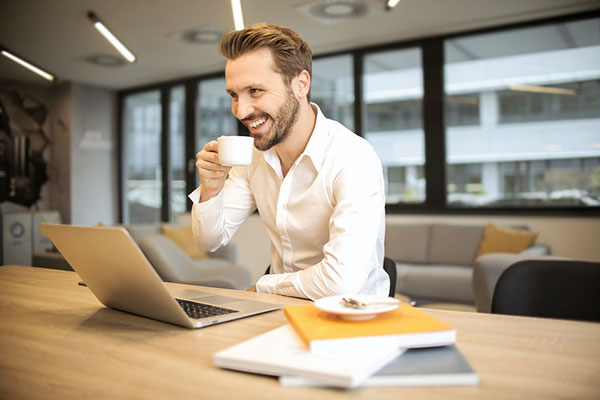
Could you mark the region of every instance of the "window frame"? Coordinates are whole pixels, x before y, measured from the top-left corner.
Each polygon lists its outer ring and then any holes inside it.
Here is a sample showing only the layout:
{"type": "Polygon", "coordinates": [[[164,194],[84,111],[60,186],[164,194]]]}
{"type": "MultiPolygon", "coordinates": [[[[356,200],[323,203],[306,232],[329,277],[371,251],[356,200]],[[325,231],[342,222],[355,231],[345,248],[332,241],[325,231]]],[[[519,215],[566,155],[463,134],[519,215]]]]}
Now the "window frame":
{"type": "MultiPolygon", "coordinates": [[[[424,171],[426,182],[426,202],[411,204],[386,204],[386,214],[490,215],[572,216],[585,217],[600,215],[600,206],[584,207],[479,207],[449,208],[446,202],[447,191],[446,182],[446,143],[444,75],[444,40],[473,35],[492,33],[600,17],[600,10],[586,12],[480,29],[460,31],[445,35],[434,35],[422,38],[344,50],[315,55],[314,60],[343,55],[350,55],[352,59],[355,98],[354,107],[354,117],[355,133],[364,137],[364,127],[365,105],[362,97],[363,85],[363,65],[364,57],[370,54],[382,51],[417,47],[421,49],[424,88],[422,120],[425,138],[425,160],[424,171]]],[[[195,189],[195,105],[197,93],[197,86],[201,80],[225,77],[223,71],[179,79],[117,91],[117,114],[119,209],[119,221],[123,221],[123,212],[125,207],[123,133],[123,108],[125,98],[129,95],[151,90],[160,90],[163,116],[162,129],[163,144],[161,166],[167,173],[163,173],[163,193],[161,218],[165,221],[169,221],[169,197],[168,122],[168,108],[169,92],[172,87],[183,85],[185,89],[186,178],[186,189],[188,193],[195,189]]],[[[238,135],[248,135],[242,124],[238,124],[238,135]]],[[[191,210],[191,201],[186,209],[191,210]]]]}

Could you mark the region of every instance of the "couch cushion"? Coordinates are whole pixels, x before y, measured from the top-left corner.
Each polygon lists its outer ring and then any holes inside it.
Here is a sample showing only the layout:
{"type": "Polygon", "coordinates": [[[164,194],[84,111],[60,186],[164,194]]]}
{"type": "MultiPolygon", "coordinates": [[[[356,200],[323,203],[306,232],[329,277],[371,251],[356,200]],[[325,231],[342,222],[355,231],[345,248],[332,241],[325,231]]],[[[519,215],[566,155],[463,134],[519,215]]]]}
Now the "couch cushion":
{"type": "Polygon", "coordinates": [[[160,226],[157,224],[134,224],[126,226],[126,228],[135,241],[138,242],[144,237],[153,234],[160,233],[160,226]]]}
{"type": "Polygon", "coordinates": [[[420,298],[472,303],[473,301],[472,284],[471,282],[472,270],[471,266],[433,265],[421,265],[401,264],[397,264],[397,281],[396,292],[403,294],[416,299],[420,298]]]}
{"type": "Polygon", "coordinates": [[[429,252],[429,262],[433,264],[466,265],[472,265],[480,243],[485,226],[485,224],[440,224],[432,224],[429,252]]]}
{"type": "Polygon", "coordinates": [[[501,227],[491,223],[488,223],[486,227],[477,253],[477,257],[489,253],[519,253],[532,245],[539,233],[524,230],[505,227],[501,227]]]}
{"type": "Polygon", "coordinates": [[[199,249],[195,244],[191,225],[184,226],[180,226],[165,224],[163,222],[162,227],[163,233],[177,244],[190,258],[197,259],[203,259],[208,258],[207,253],[199,249]]]}
{"type": "Polygon", "coordinates": [[[428,259],[429,234],[430,228],[430,224],[418,224],[390,224],[386,226],[385,245],[385,252],[386,256],[396,261],[404,262],[427,263],[428,259]]]}

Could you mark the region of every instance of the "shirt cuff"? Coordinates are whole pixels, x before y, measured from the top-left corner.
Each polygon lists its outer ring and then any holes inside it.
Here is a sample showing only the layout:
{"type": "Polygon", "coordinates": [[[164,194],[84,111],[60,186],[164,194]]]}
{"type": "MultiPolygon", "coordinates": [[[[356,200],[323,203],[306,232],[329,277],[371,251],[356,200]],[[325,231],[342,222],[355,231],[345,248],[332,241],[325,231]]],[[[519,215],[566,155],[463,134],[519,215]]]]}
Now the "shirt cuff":
{"type": "Polygon", "coordinates": [[[224,195],[224,189],[221,189],[219,193],[215,196],[208,200],[204,202],[200,202],[201,198],[201,186],[200,186],[187,196],[192,202],[194,204],[194,208],[199,212],[211,210],[217,206],[222,208],[222,206],[224,195]]]}
{"type": "Polygon", "coordinates": [[[301,286],[298,277],[299,272],[279,274],[268,274],[264,275],[257,281],[256,286],[257,292],[261,293],[278,294],[293,297],[308,298],[301,286]]]}

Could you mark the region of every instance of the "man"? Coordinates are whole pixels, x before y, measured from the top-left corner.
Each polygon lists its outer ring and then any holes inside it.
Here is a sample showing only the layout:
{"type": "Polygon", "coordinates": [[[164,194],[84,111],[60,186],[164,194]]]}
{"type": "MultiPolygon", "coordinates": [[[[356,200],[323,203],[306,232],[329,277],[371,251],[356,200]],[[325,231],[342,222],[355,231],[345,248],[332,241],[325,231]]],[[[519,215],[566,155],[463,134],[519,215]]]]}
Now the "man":
{"type": "Polygon", "coordinates": [[[271,273],[260,278],[252,290],[312,299],[338,294],[360,293],[386,296],[389,291],[389,278],[383,269],[385,222],[385,204],[382,166],[372,146],[340,124],[325,117],[316,104],[310,103],[312,52],[304,40],[290,29],[275,25],[258,24],[227,33],[220,39],[219,50],[226,59],[226,89],[232,98],[232,112],[248,129],[256,144],[252,162],[249,166],[224,167],[219,164],[216,141],[209,142],[197,155],[196,163],[202,185],[188,196],[194,202],[192,213],[194,235],[197,246],[210,252],[229,242],[235,231],[254,210],[258,210],[271,241],[271,273]]]}

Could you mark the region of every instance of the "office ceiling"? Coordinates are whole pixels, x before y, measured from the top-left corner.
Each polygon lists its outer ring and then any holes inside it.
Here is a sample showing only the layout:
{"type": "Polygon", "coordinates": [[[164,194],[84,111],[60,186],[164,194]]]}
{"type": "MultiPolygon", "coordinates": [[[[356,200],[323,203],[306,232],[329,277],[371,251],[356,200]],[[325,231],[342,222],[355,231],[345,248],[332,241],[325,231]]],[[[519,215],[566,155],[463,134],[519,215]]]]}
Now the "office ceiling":
{"type": "MultiPolygon", "coordinates": [[[[0,5],[0,45],[56,75],[59,81],[74,81],[112,89],[123,89],[220,71],[224,68],[224,62],[218,53],[213,39],[233,28],[230,0],[1,0],[0,5]],[[122,63],[118,53],[97,32],[87,18],[87,11],[92,11],[138,56],[134,64],[122,63]]],[[[319,54],[365,46],[493,26],[591,10],[600,8],[599,0],[401,0],[396,8],[386,12],[384,0],[241,0],[245,23],[266,22],[286,25],[300,33],[312,47],[315,54],[319,54]],[[322,12],[352,11],[350,18],[324,18],[322,12]]],[[[0,80],[18,81],[42,84],[50,84],[4,57],[0,57],[0,80]]]]}

